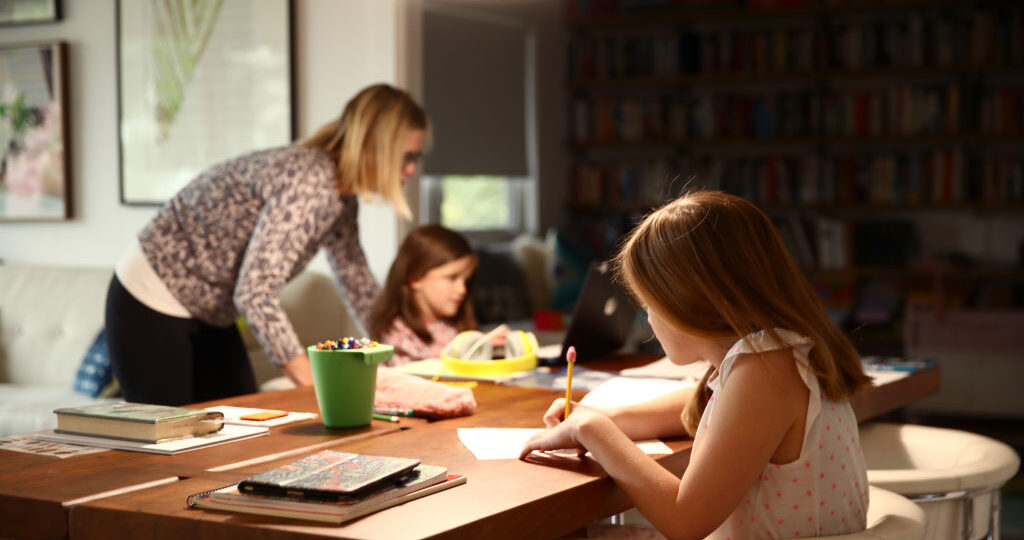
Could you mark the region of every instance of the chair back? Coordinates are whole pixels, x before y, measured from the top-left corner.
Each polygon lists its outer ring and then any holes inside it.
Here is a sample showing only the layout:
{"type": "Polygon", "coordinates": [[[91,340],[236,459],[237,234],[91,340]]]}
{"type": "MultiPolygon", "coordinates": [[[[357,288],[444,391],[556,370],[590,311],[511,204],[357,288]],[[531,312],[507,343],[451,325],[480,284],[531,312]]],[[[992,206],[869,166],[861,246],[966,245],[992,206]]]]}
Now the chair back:
{"type": "Polygon", "coordinates": [[[957,538],[972,540],[989,536],[998,538],[999,488],[1017,473],[1021,459],[1012,447],[997,440],[965,431],[909,424],[869,423],[860,426],[860,437],[868,469],[869,484],[901,494],[918,504],[925,513],[927,524],[926,539],[957,538]]]}

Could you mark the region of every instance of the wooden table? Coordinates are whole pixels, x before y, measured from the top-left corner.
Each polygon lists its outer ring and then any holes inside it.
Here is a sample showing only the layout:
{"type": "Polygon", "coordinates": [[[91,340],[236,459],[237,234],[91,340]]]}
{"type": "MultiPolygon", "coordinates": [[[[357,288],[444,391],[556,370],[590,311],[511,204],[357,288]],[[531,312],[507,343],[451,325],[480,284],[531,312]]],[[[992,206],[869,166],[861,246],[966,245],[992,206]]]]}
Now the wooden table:
{"type": "MultiPolygon", "coordinates": [[[[590,459],[552,458],[544,465],[513,460],[479,461],[457,440],[457,427],[541,427],[540,416],[558,392],[481,384],[474,390],[479,406],[473,416],[422,424],[383,436],[341,441],[331,448],[352,452],[418,457],[426,463],[443,465],[469,479],[467,484],[338,526],[317,524],[268,517],[186,509],[186,496],[233,483],[249,475],[294,460],[289,456],[225,471],[203,471],[174,482],[126,494],[97,499],[70,507],[69,526],[71,539],[130,538],[163,538],[177,540],[184,538],[346,538],[361,539],[550,538],[576,530],[587,523],[624,510],[632,505],[597,464],[590,459]]],[[[935,368],[916,372],[906,379],[865,391],[853,400],[860,420],[902,407],[938,389],[939,373],[935,368]]],[[[655,458],[666,468],[679,476],[688,462],[691,440],[666,440],[674,454],[655,458]]],[[[263,406],[278,408],[272,395],[255,396],[263,406]]]]}
{"type": "MultiPolygon", "coordinates": [[[[272,459],[275,455],[300,457],[316,449],[396,431],[401,427],[388,422],[375,421],[368,427],[346,430],[329,430],[317,419],[272,428],[269,435],[170,456],[114,450],[62,459],[54,457],[0,450],[0,538],[63,538],[68,536],[68,508],[110,493],[135,490],[154,484],[172,482],[213,469],[229,469],[272,459]]],[[[295,411],[318,411],[312,388],[257,394],[202,403],[196,406],[230,405],[272,408],[295,411]]]]}

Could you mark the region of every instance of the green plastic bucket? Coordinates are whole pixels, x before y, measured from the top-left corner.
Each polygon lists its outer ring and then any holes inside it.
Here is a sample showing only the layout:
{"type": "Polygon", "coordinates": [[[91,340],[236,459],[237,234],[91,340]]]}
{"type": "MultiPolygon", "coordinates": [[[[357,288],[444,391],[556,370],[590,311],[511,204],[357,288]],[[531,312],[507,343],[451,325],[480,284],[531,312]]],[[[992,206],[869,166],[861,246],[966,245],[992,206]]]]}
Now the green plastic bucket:
{"type": "Polygon", "coordinates": [[[316,346],[311,346],[307,349],[311,364],[315,392],[323,424],[330,428],[348,428],[368,425],[372,418],[378,364],[389,361],[393,354],[393,347],[389,345],[380,345],[373,347],[344,350],[317,350],[316,346]]]}

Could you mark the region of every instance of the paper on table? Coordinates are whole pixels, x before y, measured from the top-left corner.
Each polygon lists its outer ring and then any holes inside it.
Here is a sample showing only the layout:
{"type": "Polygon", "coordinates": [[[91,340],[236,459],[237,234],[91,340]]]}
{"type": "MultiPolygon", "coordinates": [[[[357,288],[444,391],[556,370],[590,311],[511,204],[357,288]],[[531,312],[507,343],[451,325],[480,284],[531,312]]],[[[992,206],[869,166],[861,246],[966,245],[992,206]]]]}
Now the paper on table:
{"type": "MultiPolygon", "coordinates": [[[[479,460],[518,459],[520,451],[528,439],[534,434],[543,430],[531,428],[458,428],[458,435],[460,440],[474,455],[479,460]]],[[[636,441],[637,446],[647,454],[671,454],[671,449],[659,440],[636,441]]]]}
{"type": "Polygon", "coordinates": [[[872,378],[872,382],[874,386],[881,386],[909,376],[912,373],[908,371],[886,370],[872,370],[866,370],[866,374],[872,378]]]}
{"type": "Polygon", "coordinates": [[[698,361],[690,364],[680,365],[675,364],[666,356],[648,364],[640,367],[624,369],[619,373],[623,376],[634,377],[645,377],[671,379],[681,380],[688,379],[699,381],[703,376],[710,365],[708,361],[704,360],[698,361]]]}
{"type": "Polygon", "coordinates": [[[0,438],[0,449],[19,452],[53,456],[62,459],[73,456],[107,451],[107,448],[97,448],[68,444],[36,440],[35,433],[14,435],[0,438]]]}
{"type": "Polygon", "coordinates": [[[239,417],[265,411],[278,411],[266,409],[229,406],[215,406],[213,407],[208,407],[204,410],[210,411],[221,412],[224,416],[224,422],[228,424],[254,426],[271,427],[314,418],[318,417],[317,413],[305,412],[279,411],[289,413],[284,416],[263,421],[243,420],[239,417]]]}
{"type": "Polygon", "coordinates": [[[696,386],[697,382],[690,380],[685,381],[653,378],[615,377],[601,384],[586,394],[580,403],[597,408],[603,408],[616,407],[645,402],[661,395],[685,388],[696,386]]]}

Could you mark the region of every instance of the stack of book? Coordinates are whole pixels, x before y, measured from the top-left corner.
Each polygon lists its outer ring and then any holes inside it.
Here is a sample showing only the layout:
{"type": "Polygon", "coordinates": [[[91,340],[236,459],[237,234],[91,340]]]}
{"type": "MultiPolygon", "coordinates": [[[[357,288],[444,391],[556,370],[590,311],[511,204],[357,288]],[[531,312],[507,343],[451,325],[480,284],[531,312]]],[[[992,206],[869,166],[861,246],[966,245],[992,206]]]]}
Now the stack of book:
{"type": "Polygon", "coordinates": [[[225,424],[224,413],[199,409],[127,402],[109,402],[75,407],[58,408],[54,412],[57,416],[57,429],[35,434],[37,439],[53,442],[163,454],[172,454],[268,434],[268,428],[225,424]]]}
{"type": "Polygon", "coordinates": [[[465,483],[466,477],[448,474],[446,467],[421,464],[418,459],[370,455],[324,450],[283,466],[251,476],[238,483],[215,490],[190,495],[187,499],[188,507],[284,517],[333,523],[340,523],[465,483]]]}

